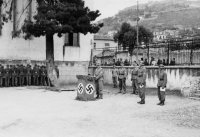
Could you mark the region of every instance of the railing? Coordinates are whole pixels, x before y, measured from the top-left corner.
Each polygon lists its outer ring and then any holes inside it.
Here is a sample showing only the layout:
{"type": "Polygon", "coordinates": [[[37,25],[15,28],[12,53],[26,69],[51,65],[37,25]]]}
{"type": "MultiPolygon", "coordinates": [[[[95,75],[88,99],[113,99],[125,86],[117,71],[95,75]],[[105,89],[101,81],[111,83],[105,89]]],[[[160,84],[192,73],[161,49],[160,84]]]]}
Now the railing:
{"type": "MultiPolygon", "coordinates": [[[[128,56],[128,57],[123,58],[123,62],[126,58],[132,65],[135,60],[136,60],[136,56],[137,54],[140,61],[143,57],[143,62],[146,59],[147,64],[150,64],[153,59],[153,57],[156,62],[158,62],[158,59],[162,60],[162,64],[164,62],[165,65],[174,65],[174,64],[171,63],[174,58],[175,60],[175,65],[194,65],[200,65],[200,38],[198,37],[192,37],[194,38],[182,39],[168,39],[158,42],[151,43],[148,45],[141,47],[136,47],[132,50],[134,51],[129,51],[129,48],[124,49],[122,48],[114,47],[104,48],[100,48],[92,49],[92,53],[91,60],[92,64],[94,63],[94,59],[95,55],[99,54],[106,50],[109,50],[118,54],[120,51],[127,52],[128,56]],[[130,56],[129,52],[132,52],[133,56],[130,56]]],[[[115,56],[112,58],[116,60],[123,57],[120,57],[115,56]]],[[[106,64],[108,65],[112,65],[115,63],[113,62],[109,63],[106,64]]]]}

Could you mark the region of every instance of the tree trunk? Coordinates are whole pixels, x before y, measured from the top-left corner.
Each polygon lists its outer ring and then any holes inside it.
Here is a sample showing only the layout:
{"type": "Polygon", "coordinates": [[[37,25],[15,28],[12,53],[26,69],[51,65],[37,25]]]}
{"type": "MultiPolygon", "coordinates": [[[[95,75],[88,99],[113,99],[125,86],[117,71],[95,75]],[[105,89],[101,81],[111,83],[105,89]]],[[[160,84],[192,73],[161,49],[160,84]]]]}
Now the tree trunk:
{"type": "Polygon", "coordinates": [[[47,68],[48,75],[50,82],[49,80],[49,84],[52,86],[55,86],[57,78],[56,77],[55,71],[54,58],[54,44],[53,35],[46,35],[46,52],[47,68]]]}

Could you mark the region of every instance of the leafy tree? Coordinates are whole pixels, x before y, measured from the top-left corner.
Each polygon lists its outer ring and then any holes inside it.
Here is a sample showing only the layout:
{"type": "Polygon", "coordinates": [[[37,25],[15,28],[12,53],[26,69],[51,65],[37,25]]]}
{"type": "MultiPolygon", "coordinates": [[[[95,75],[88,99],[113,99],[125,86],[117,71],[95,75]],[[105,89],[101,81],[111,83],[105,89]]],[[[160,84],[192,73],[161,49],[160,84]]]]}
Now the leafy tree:
{"type": "MultiPolygon", "coordinates": [[[[130,55],[134,54],[133,53],[134,48],[137,46],[137,32],[136,27],[131,26],[129,23],[123,23],[121,26],[120,30],[114,35],[114,39],[116,43],[117,41],[121,46],[122,44],[123,49],[124,49],[128,48],[129,50],[130,55]]],[[[140,46],[143,42],[146,45],[152,41],[153,37],[153,33],[144,27],[143,26],[139,26],[139,44],[140,46]]]]}

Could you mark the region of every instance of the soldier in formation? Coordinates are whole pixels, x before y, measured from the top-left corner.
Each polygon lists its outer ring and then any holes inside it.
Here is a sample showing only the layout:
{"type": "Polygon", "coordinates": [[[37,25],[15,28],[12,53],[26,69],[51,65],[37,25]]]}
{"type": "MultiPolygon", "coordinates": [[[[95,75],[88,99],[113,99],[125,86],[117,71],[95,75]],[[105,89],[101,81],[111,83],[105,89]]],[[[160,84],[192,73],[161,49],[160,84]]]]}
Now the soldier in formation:
{"type": "Polygon", "coordinates": [[[28,64],[27,66],[21,65],[6,65],[5,69],[4,66],[0,64],[0,87],[2,87],[27,86],[35,85],[39,86],[49,86],[49,85],[46,66],[41,66],[35,65],[34,68],[30,67],[32,66],[28,64]]]}

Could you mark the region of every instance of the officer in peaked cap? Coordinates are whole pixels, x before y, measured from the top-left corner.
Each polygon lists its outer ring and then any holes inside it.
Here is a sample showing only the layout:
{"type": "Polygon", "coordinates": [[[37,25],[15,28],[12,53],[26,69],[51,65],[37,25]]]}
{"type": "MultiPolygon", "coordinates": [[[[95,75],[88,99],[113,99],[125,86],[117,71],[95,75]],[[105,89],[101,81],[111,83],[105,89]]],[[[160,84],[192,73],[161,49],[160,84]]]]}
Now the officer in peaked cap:
{"type": "Polygon", "coordinates": [[[165,102],[165,94],[167,83],[167,75],[165,71],[164,70],[164,66],[165,65],[161,64],[159,66],[158,84],[157,83],[158,93],[158,97],[160,102],[156,105],[160,105],[163,106],[165,102]]]}

